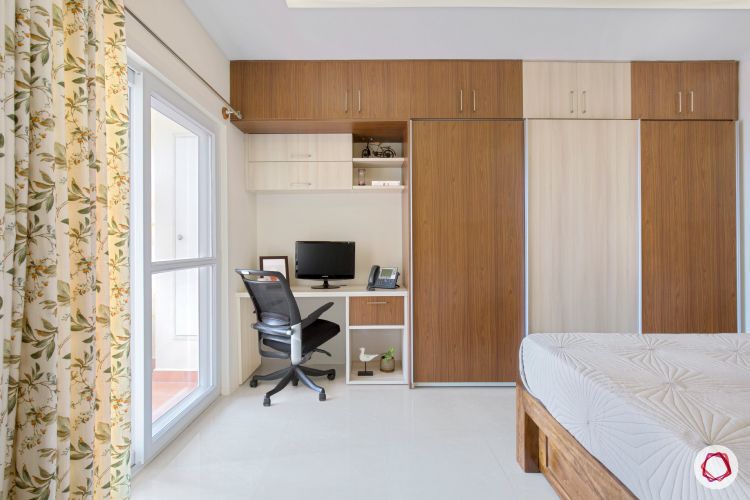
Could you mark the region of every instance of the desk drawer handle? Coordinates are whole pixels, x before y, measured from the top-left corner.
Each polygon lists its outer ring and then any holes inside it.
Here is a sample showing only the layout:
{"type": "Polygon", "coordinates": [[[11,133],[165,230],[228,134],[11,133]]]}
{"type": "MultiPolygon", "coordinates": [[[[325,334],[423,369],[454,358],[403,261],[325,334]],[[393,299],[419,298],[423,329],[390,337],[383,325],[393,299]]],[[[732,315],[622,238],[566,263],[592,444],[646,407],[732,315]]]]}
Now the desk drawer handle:
{"type": "Polygon", "coordinates": [[[389,303],[386,301],[368,301],[367,304],[370,305],[385,305],[389,303]]]}

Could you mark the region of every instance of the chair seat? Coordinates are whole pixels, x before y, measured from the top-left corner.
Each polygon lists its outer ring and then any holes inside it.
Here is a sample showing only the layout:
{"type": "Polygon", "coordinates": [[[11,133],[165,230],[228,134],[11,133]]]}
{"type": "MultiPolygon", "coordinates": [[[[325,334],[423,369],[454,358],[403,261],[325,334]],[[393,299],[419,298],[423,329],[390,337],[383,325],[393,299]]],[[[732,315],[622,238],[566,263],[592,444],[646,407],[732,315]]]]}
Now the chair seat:
{"type": "MultiPolygon", "coordinates": [[[[320,346],[337,335],[341,329],[338,324],[322,319],[318,319],[302,330],[302,347],[303,355],[320,346]]],[[[290,345],[285,343],[270,339],[264,339],[263,342],[264,345],[278,351],[288,353],[290,352],[290,345]]]]}

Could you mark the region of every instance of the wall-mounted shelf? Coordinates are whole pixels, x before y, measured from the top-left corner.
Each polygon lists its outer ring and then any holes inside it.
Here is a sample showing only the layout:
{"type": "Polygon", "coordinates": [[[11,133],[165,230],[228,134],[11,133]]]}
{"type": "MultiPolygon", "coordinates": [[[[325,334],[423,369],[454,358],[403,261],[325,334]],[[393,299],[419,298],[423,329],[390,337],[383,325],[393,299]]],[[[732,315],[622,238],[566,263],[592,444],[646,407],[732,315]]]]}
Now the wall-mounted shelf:
{"type": "Polygon", "coordinates": [[[353,167],[376,168],[401,168],[405,161],[403,157],[397,158],[369,158],[352,158],[353,167]]]}
{"type": "Polygon", "coordinates": [[[402,185],[398,186],[375,186],[368,185],[364,186],[353,186],[352,189],[358,192],[401,192],[406,188],[402,185]]]}

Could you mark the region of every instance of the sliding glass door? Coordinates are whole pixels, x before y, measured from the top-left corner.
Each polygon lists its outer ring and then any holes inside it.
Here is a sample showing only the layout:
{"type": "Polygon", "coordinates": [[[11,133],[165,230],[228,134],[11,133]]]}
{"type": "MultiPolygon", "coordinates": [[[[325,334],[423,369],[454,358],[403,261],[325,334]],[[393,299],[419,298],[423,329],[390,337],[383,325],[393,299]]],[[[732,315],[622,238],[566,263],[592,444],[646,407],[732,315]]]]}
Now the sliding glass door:
{"type": "Polygon", "coordinates": [[[175,436],[218,395],[216,329],[217,266],[215,236],[215,161],[213,124],[196,109],[148,72],[135,66],[131,76],[131,96],[133,160],[133,310],[134,340],[133,415],[136,463],[145,463],[175,436]]]}

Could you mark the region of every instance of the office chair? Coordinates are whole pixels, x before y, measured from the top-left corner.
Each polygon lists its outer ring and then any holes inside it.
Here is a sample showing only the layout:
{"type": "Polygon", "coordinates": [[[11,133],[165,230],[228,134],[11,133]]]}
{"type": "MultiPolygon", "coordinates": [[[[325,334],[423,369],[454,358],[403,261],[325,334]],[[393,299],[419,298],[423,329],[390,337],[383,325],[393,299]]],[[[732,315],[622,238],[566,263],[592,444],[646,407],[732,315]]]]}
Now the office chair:
{"type": "Polygon", "coordinates": [[[290,381],[295,387],[300,380],[308,387],[318,393],[320,402],[326,400],[325,390],[313,382],[309,377],[326,375],[329,381],[335,379],[335,370],[320,370],[303,366],[316,351],[331,356],[329,352],[318,348],[340,332],[340,325],[320,318],[322,314],[333,306],[333,302],[326,303],[304,319],[301,319],[297,303],[286,279],[280,272],[245,269],[235,269],[242,278],[245,286],[254,304],[257,321],[251,327],[258,331],[258,347],[262,357],[291,360],[291,366],[266,375],[255,375],[251,378],[250,387],[257,387],[259,381],[281,380],[272,390],[266,393],[263,405],[270,406],[272,396],[285,388],[290,381]]]}

